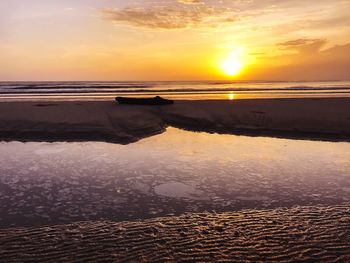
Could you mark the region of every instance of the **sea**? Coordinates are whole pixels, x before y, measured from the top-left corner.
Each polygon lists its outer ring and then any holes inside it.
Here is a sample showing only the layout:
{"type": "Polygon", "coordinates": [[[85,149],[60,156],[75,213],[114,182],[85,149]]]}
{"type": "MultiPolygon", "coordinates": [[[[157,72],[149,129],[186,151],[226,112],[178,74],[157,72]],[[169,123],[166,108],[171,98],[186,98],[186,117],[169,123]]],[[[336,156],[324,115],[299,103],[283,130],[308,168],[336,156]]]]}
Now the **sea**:
{"type": "Polygon", "coordinates": [[[0,101],[23,100],[110,100],[117,96],[138,97],[151,97],[157,95],[171,99],[192,100],[223,99],[221,100],[246,99],[277,98],[316,98],[339,97],[350,97],[350,81],[319,81],[315,82],[267,81],[165,81],[149,81],[145,82],[135,81],[49,81],[35,82],[13,81],[9,82],[3,81],[0,84],[0,101]]]}

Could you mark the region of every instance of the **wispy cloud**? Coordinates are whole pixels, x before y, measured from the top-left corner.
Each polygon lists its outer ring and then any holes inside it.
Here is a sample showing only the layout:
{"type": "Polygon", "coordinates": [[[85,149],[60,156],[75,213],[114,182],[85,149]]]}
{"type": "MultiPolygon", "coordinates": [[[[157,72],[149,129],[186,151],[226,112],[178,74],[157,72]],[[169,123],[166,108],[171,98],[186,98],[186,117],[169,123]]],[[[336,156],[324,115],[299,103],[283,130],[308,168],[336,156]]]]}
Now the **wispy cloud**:
{"type": "Polygon", "coordinates": [[[178,0],[177,2],[184,4],[198,4],[205,3],[201,0],[178,0]]]}
{"type": "Polygon", "coordinates": [[[139,7],[129,7],[121,9],[106,8],[102,10],[103,17],[118,24],[126,24],[138,27],[144,27],[144,28],[168,30],[175,29],[181,29],[195,27],[215,27],[225,23],[233,22],[236,18],[232,8],[210,7],[205,4],[188,6],[189,3],[199,3],[202,1],[190,0],[182,0],[181,3],[188,3],[174,6],[165,6],[149,8],[139,7]]]}
{"type": "Polygon", "coordinates": [[[277,44],[279,46],[286,50],[291,50],[298,51],[298,53],[309,53],[318,52],[326,45],[328,41],[325,39],[314,39],[303,38],[299,39],[291,40],[281,43],[277,44]]]}

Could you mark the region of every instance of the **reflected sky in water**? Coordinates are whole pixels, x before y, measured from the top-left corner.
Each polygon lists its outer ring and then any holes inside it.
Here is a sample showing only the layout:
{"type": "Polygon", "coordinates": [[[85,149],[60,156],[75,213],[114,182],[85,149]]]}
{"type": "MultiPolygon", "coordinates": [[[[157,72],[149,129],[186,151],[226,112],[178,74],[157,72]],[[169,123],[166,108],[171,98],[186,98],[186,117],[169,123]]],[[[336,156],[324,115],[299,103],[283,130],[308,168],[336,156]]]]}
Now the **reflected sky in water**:
{"type": "Polygon", "coordinates": [[[201,211],[232,211],[248,208],[264,208],[287,207],[296,205],[337,204],[350,200],[350,143],[322,142],[200,133],[196,133],[169,128],[167,132],[126,146],[99,142],[73,143],[34,143],[6,142],[0,143],[0,227],[55,224],[86,220],[108,219],[113,220],[128,220],[201,211]]]}

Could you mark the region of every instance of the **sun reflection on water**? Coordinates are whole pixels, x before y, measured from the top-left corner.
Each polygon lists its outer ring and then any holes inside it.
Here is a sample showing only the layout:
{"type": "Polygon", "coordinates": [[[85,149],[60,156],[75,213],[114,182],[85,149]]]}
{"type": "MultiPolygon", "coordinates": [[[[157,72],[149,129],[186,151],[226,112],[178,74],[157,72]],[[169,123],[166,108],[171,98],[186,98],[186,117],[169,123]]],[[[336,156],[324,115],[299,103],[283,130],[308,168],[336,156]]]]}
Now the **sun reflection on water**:
{"type": "Polygon", "coordinates": [[[227,94],[229,100],[231,100],[231,101],[235,99],[236,98],[236,94],[232,93],[228,93],[230,94],[227,94]]]}

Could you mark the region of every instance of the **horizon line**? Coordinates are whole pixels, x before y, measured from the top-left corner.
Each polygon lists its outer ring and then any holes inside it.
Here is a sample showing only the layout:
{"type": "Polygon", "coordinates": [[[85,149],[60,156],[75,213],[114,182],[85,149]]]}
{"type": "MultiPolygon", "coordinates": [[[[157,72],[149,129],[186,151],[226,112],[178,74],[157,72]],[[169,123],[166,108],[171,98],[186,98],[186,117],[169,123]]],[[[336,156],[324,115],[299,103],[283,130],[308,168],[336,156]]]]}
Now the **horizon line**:
{"type": "Polygon", "coordinates": [[[209,80],[0,80],[0,82],[126,82],[124,83],[131,82],[150,82],[148,83],[155,82],[223,82],[221,83],[230,82],[335,82],[350,81],[350,79],[337,79],[315,80],[242,80],[219,80],[211,79],[213,80],[207,79],[209,80]]]}

